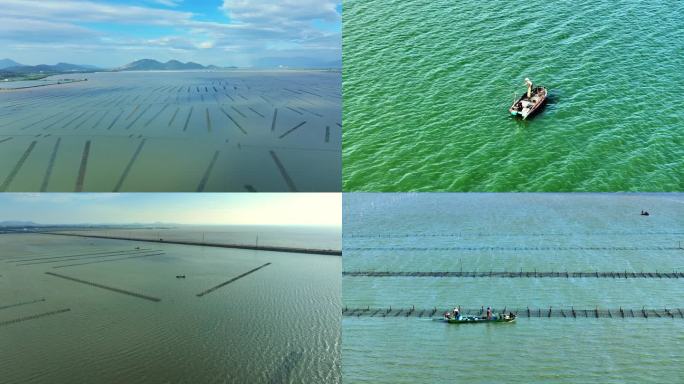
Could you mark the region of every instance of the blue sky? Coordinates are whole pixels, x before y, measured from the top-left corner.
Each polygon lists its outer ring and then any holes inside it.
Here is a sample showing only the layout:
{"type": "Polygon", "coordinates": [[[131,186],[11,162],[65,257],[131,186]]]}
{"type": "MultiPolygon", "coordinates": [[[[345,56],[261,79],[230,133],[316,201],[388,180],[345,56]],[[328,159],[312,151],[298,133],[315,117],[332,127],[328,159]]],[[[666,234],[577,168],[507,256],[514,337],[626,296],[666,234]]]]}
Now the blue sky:
{"type": "Polygon", "coordinates": [[[315,65],[321,63],[341,63],[341,0],[66,0],[2,0],[0,6],[0,58],[10,58],[23,64],[52,64],[59,62],[96,65],[109,68],[119,66],[138,59],[149,58],[165,61],[172,59],[224,66],[233,65],[240,66],[287,65],[295,59],[315,65]]]}
{"type": "Polygon", "coordinates": [[[134,193],[117,194],[107,193],[82,194],[64,193],[34,194],[3,193],[0,196],[0,221],[32,221],[43,224],[120,224],[161,222],[181,224],[240,225],[313,225],[341,227],[341,193],[261,193],[257,194],[243,193],[134,193]]]}

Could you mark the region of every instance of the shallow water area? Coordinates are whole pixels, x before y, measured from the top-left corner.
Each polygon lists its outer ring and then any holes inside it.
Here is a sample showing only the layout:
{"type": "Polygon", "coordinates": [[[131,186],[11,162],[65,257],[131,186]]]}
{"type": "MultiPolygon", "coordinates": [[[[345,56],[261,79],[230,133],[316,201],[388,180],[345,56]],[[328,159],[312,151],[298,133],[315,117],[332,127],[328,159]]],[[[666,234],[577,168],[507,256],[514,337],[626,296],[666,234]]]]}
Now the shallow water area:
{"type": "Polygon", "coordinates": [[[232,70],[228,71],[140,72],[115,72],[80,74],[87,81],[0,92],[0,191],[30,192],[81,191],[104,192],[161,191],[339,191],[341,187],[341,73],[333,71],[282,70],[278,71],[232,70]]]}

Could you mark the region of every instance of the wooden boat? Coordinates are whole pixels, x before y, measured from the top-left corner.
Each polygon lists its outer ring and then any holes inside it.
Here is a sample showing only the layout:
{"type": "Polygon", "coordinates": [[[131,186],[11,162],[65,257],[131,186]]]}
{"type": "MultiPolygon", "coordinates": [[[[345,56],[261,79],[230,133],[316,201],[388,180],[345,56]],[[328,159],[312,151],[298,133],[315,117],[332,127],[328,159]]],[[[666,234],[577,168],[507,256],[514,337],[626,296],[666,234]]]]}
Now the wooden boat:
{"type": "Polygon", "coordinates": [[[509,109],[510,114],[513,116],[520,116],[523,120],[541,110],[547,99],[548,93],[547,88],[540,86],[532,88],[531,97],[527,98],[527,93],[524,93],[519,99],[515,100],[511,107],[509,109]]]}
{"type": "Polygon", "coordinates": [[[483,323],[509,323],[514,322],[516,318],[514,315],[510,317],[499,314],[500,315],[494,315],[490,320],[483,316],[461,316],[460,319],[450,318],[444,318],[443,321],[452,324],[460,324],[483,323]]]}

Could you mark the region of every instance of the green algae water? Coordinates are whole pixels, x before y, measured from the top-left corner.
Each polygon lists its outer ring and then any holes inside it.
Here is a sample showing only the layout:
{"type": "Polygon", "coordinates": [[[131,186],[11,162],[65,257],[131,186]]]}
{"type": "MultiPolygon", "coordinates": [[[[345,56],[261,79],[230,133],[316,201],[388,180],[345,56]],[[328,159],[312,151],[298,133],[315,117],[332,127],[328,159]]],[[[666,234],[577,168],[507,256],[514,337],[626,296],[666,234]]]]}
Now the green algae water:
{"type": "MultiPolygon", "coordinates": [[[[27,233],[29,234],[0,234],[0,383],[339,383],[341,379],[340,364],[340,257],[280,252],[272,252],[27,233]],[[235,277],[240,278],[203,295],[199,294],[235,277]]],[[[339,248],[339,230],[282,228],[280,233],[262,228],[263,241],[275,240],[282,244],[301,247],[314,242],[326,248],[339,248]],[[315,234],[306,239],[303,233],[315,234]]],[[[246,233],[243,240],[251,240],[253,228],[213,227],[212,239],[218,242],[220,230],[227,234],[227,241],[239,241],[239,231],[246,233]]],[[[165,238],[183,241],[204,228],[187,228],[164,231],[165,238]]],[[[145,234],[132,231],[126,231],[144,239],[145,234]]]]}
{"type": "Polygon", "coordinates": [[[343,187],[344,191],[682,191],[684,173],[684,42],[683,3],[674,1],[644,3],[599,1],[502,4],[494,1],[350,1],[344,3],[343,69],[344,115],[343,152],[343,187]],[[511,118],[507,112],[516,91],[519,97],[525,89],[523,78],[527,77],[550,90],[549,102],[541,113],[527,122],[511,118]]]}
{"type": "Polygon", "coordinates": [[[674,308],[684,309],[684,278],[665,278],[662,273],[684,272],[684,227],[680,218],[684,215],[684,196],[677,194],[365,194],[345,194],[344,207],[343,313],[342,330],[342,369],[344,382],[405,383],[467,382],[472,383],[512,382],[527,383],[585,383],[678,382],[684,373],[684,353],[678,346],[684,342],[684,316],[674,308]],[[349,272],[521,271],[659,271],[661,277],[626,278],[598,277],[539,278],[374,276],[350,276],[349,272]],[[555,316],[521,317],[511,324],[450,325],[431,320],[430,309],[458,306],[465,308],[554,308],[555,316]],[[642,308],[673,309],[673,316],[620,317],[618,308],[639,312],[642,308]],[[612,309],[612,317],[579,314],[572,318],[571,308],[612,309]],[[392,315],[384,317],[385,311],[374,313],[376,308],[393,308],[392,315]],[[565,308],[566,317],[556,315],[559,308],[565,308]],[[640,216],[640,210],[649,210],[650,216],[640,216]],[[398,307],[408,310],[395,317],[398,307]],[[362,308],[351,314],[345,308],[362,308]],[[406,315],[413,306],[417,313],[406,315]]]}

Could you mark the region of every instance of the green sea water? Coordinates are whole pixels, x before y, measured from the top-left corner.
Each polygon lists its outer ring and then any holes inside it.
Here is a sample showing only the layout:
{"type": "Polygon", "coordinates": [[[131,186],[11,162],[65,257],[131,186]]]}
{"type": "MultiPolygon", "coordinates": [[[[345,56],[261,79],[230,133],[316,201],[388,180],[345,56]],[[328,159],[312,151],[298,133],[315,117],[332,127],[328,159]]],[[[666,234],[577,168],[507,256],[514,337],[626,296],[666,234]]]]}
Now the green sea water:
{"type": "Polygon", "coordinates": [[[343,190],[355,191],[682,191],[684,163],[684,3],[677,1],[647,2],[622,1],[526,2],[507,3],[492,1],[350,1],[344,2],[343,59],[344,125],[343,140],[343,190]],[[551,90],[547,107],[530,121],[515,120],[507,114],[515,92],[519,95],[525,90],[523,80],[526,76],[551,90]]]}
{"type": "MultiPolygon", "coordinates": [[[[684,271],[682,240],[684,236],[684,200],[682,194],[425,194],[355,194],[344,195],[343,271],[528,271],[684,271]],[[639,215],[643,208],[651,212],[649,217],[639,215]]],[[[684,371],[684,319],[680,317],[619,318],[615,310],[612,318],[570,317],[520,318],[511,324],[450,325],[431,320],[429,316],[345,316],[342,321],[342,381],[350,383],[433,383],[444,382],[493,383],[504,382],[527,383],[648,383],[680,382],[684,371]]],[[[569,308],[633,309],[638,312],[642,308],[683,308],[684,281],[680,278],[606,278],[358,277],[346,275],[342,284],[343,307],[357,308],[445,308],[458,305],[467,308],[569,308]]]]}

